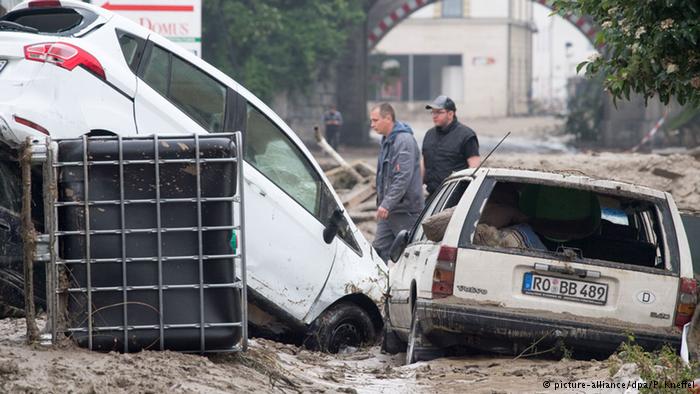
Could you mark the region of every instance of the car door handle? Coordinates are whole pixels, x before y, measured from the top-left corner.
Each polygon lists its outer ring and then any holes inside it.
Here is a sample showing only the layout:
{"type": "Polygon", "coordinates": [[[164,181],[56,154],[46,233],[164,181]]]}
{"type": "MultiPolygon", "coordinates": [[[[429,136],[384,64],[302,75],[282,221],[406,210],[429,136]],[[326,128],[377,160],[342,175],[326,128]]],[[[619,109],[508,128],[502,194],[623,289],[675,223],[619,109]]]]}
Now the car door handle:
{"type": "Polygon", "coordinates": [[[405,258],[409,257],[409,252],[405,252],[403,255],[405,256],[403,257],[407,257],[405,258]]]}
{"type": "Polygon", "coordinates": [[[420,254],[420,250],[416,250],[413,252],[415,256],[419,256],[420,254]]]}
{"type": "Polygon", "coordinates": [[[547,264],[539,263],[535,263],[534,268],[535,270],[552,272],[570,275],[574,275],[578,276],[582,278],[601,278],[601,272],[592,270],[580,269],[573,269],[569,267],[564,267],[554,266],[547,264]]]}

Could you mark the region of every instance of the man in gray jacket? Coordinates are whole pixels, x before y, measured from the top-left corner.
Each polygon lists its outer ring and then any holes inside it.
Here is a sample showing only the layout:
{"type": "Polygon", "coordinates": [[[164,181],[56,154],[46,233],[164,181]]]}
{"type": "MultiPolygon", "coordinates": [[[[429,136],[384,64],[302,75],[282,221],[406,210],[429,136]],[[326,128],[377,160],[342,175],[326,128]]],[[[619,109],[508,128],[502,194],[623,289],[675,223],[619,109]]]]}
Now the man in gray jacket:
{"type": "Polygon", "coordinates": [[[386,102],[370,110],[371,128],[383,137],[377,165],[376,186],[378,208],[376,214],[378,222],[376,234],[373,244],[379,255],[384,261],[388,260],[390,248],[398,232],[405,229],[411,229],[418,217],[424,205],[420,167],[420,152],[411,128],[406,124],[396,121],[395,112],[392,106],[386,102]]]}

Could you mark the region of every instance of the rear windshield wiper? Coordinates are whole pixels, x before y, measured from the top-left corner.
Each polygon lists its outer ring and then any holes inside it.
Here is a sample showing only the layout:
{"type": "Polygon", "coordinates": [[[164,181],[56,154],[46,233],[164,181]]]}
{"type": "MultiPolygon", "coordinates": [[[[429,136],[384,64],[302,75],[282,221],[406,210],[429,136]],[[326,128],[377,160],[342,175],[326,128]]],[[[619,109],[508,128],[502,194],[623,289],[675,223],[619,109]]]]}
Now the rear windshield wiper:
{"type": "Polygon", "coordinates": [[[39,31],[38,29],[31,27],[22,25],[14,22],[6,21],[0,21],[0,31],[16,31],[32,33],[38,33],[39,31]]]}

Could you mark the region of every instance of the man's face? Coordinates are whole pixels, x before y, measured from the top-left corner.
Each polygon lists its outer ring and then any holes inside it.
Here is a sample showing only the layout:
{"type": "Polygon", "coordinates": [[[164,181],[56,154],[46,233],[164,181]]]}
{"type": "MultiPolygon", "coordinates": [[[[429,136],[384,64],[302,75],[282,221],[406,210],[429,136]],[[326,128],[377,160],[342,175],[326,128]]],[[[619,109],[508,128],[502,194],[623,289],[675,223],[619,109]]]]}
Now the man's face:
{"type": "Polygon", "coordinates": [[[370,114],[371,128],[381,135],[385,136],[389,135],[393,127],[393,123],[390,116],[382,117],[378,108],[372,110],[370,114]]]}
{"type": "Polygon", "coordinates": [[[453,121],[454,117],[454,111],[443,109],[432,109],[431,114],[434,125],[438,127],[445,127],[453,121]]]}

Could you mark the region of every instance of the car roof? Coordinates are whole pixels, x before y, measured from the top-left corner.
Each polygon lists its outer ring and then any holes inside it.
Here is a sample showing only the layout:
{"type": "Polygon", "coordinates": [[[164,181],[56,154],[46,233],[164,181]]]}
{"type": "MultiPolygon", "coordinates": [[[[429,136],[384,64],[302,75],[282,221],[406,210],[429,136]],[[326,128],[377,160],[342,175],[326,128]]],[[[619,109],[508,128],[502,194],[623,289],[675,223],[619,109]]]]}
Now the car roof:
{"type": "MultiPolygon", "coordinates": [[[[95,6],[81,1],[69,0],[60,0],[60,8],[75,8],[86,9],[91,11],[95,13],[108,19],[114,14],[104,8],[95,6]]],[[[12,8],[9,12],[30,8],[30,4],[36,0],[29,0],[21,3],[12,8]]]]}
{"type": "Polygon", "coordinates": [[[593,189],[600,191],[609,191],[616,195],[623,191],[629,194],[637,194],[659,199],[666,199],[666,193],[662,191],[646,187],[614,180],[595,178],[584,174],[576,173],[573,170],[553,172],[549,171],[516,169],[498,168],[480,168],[474,174],[474,169],[467,169],[456,172],[447,178],[447,180],[470,178],[486,177],[512,178],[524,181],[538,181],[550,184],[558,184],[564,186],[575,186],[593,189]]]}

